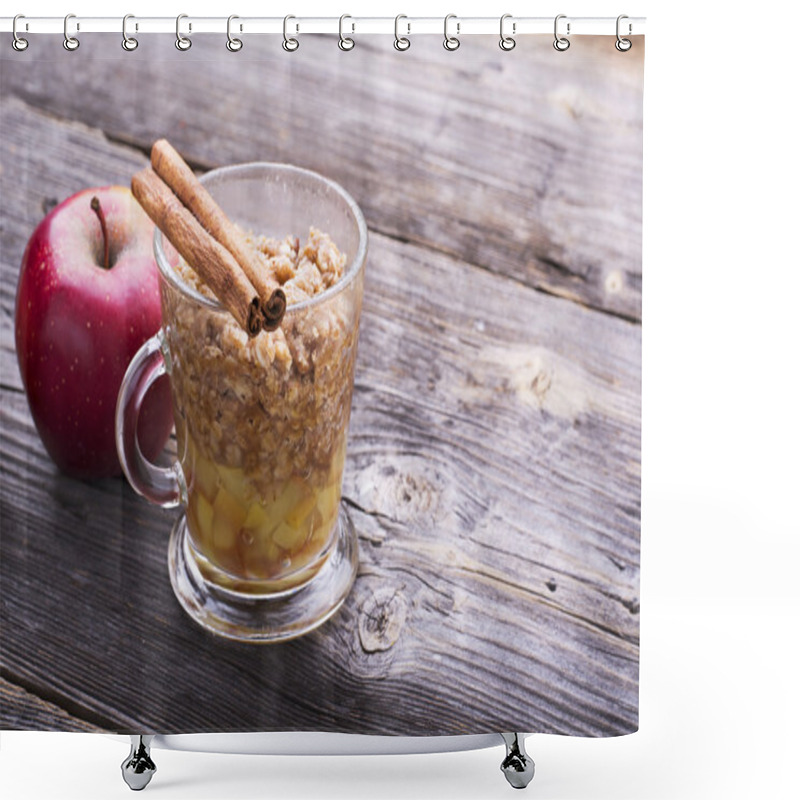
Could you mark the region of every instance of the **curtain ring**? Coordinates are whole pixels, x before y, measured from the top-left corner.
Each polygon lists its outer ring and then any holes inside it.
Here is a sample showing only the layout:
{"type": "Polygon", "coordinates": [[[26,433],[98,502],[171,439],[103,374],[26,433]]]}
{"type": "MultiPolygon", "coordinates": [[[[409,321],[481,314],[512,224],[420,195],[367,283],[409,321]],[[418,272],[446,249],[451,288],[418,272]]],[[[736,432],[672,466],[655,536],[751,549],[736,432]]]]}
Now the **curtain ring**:
{"type": "MultiPolygon", "coordinates": [[[[624,19],[629,19],[628,15],[621,15],[617,18],[616,25],[616,39],[615,46],[618,51],[622,52],[626,52],[630,50],[632,46],[631,40],[626,38],[621,38],[620,33],[620,22],[624,19]]],[[[629,36],[631,32],[631,26],[629,22],[628,29],[629,36]]]]}
{"type": "Polygon", "coordinates": [[[231,31],[231,22],[235,19],[239,19],[238,15],[232,15],[228,17],[227,26],[227,38],[226,47],[231,52],[237,52],[242,49],[243,43],[241,39],[232,36],[231,31]]]}
{"type": "Polygon", "coordinates": [[[12,26],[12,35],[13,33],[12,46],[16,52],[21,52],[26,50],[29,44],[28,40],[19,36],[17,29],[17,23],[19,19],[25,19],[24,15],[19,14],[14,16],[12,26]]]}
{"type": "MultiPolygon", "coordinates": [[[[455,36],[450,36],[448,32],[449,21],[458,17],[454,14],[447,14],[444,20],[444,38],[443,45],[445,49],[452,52],[458,49],[460,45],[460,40],[455,36]]],[[[460,23],[456,22],[456,33],[460,33],[460,23]]]]}
{"type": "Polygon", "coordinates": [[[285,51],[292,52],[298,49],[299,45],[298,39],[288,36],[287,30],[289,21],[297,18],[291,15],[287,15],[284,19],[283,28],[283,41],[282,46],[285,51]]]}
{"type": "MultiPolygon", "coordinates": [[[[339,20],[339,39],[338,46],[343,51],[349,51],[353,49],[355,44],[354,40],[350,37],[345,37],[343,34],[343,24],[346,19],[353,19],[349,14],[343,14],[339,20]]],[[[352,31],[355,32],[355,26],[353,22],[352,27],[352,31]]]]}
{"type": "Polygon", "coordinates": [[[64,19],[64,37],[63,46],[66,50],[71,51],[77,50],[80,44],[79,40],[75,37],[69,35],[68,30],[68,24],[70,19],[73,19],[77,16],[74,14],[67,14],[64,19]]]}
{"type": "Polygon", "coordinates": [[[138,46],[138,41],[136,38],[128,36],[127,31],[127,23],[129,19],[133,19],[135,15],[127,14],[123,17],[122,28],[122,40],[121,45],[124,50],[131,52],[135,50],[138,46]]]}
{"type": "MultiPolygon", "coordinates": [[[[560,14],[555,17],[554,28],[554,48],[560,52],[566,51],[570,47],[570,42],[568,38],[559,36],[558,27],[559,20],[568,18],[564,14],[560,14]]],[[[566,31],[567,37],[570,33],[570,23],[567,22],[566,31]]]]}
{"type": "MultiPolygon", "coordinates": [[[[406,15],[402,14],[395,17],[394,35],[395,33],[394,48],[399,51],[404,51],[409,49],[411,43],[409,38],[405,37],[400,37],[399,32],[399,21],[402,19],[407,19],[406,15]]],[[[410,24],[407,22],[407,31],[410,35],[410,24]]]]}
{"type": "MultiPolygon", "coordinates": [[[[191,39],[182,35],[180,29],[180,24],[182,19],[188,18],[188,14],[179,14],[176,19],[176,38],[175,45],[178,50],[183,51],[187,51],[192,45],[191,39]]],[[[191,23],[189,29],[191,32],[191,23]]]]}
{"type": "MultiPolygon", "coordinates": [[[[512,18],[512,14],[505,14],[501,16],[500,23],[500,36],[499,47],[506,52],[514,49],[516,42],[512,36],[505,35],[504,28],[505,21],[512,18]]],[[[516,33],[516,24],[512,22],[512,33],[516,33]]]]}

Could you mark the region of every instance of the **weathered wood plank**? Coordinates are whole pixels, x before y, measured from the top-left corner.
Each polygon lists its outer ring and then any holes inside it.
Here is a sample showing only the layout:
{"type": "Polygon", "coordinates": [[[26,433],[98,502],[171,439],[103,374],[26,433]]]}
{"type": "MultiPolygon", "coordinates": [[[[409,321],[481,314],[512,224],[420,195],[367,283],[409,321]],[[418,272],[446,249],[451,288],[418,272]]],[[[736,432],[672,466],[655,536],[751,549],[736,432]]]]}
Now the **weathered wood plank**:
{"type": "Polygon", "coordinates": [[[634,319],[641,317],[641,189],[643,45],[621,57],[605,37],[584,37],[564,54],[554,52],[551,37],[528,37],[511,53],[500,52],[495,37],[471,37],[458,52],[444,55],[436,37],[421,37],[407,53],[396,53],[385,37],[360,37],[354,51],[342,55],[330,37],[305,36],[299,52],[287,56],[273,37],[250,37],[241,53],[220,55],[218,41],[198,41],[188,53],[177,53],[169,37],[152,37],[144,48],[118,59],[119,37],[95,36],[75,69],[71,54],[54,49],[32,69],[35,53],[5,55],[0,91],[48,108],[49,112],[103,129],[113,138],[145,148],[165,132],[190,160],[205,167],[250,160],[288,161],[320,171],[340,182],[356,197],[373,229],[440,250],[545,291],[634,319]]]}
{"type": "Polygon", "coordinates": [[[42,699],[21,687],[7,681],[0,677],[0,729],[7,730],[45,731],[56,730],[69,730],[79,732],[102,732],[103,729],[69,713],[57,705],[42,699]]]}
{"type": "Polygon", "coordinates": [[[593,624],[558,615],[559,592],[569,599],[576,581],[518,555],[532,573],[515,586],[516,576],[453,552],[456,563],[445,568],[432,549],[446,546],[389,519],[355,513],[363,560],[355,589],[340,614],[318,632],[300,641],[272,648],[254,649],[213,640],[189,624],[173,599],[165,569],[168,517],[146,505],[117,480],[86,487],[57,475],[43,453],[32,453],[29,438],[33,435],[21,395],[3,397],[3,518],[2,607],[4,668],[26,682],[60,692],[95,716],[112,720],[117,730],[153,729],[172,731],[237,729],[326,729],[381,733],[450,733],[496,730],[525,718],[537,730],[595,735],[634,726],[638,648],[593,624]],[[551,601],[544,578],[559,581],[551,601]]]}
{"type": "MultiPolygon", "coordinates": [[[[450,733],[522,728],[594,735],[635,729],[637,712],[640,327],[542,294],[425,248],[373,233],[345,485],[361,544],[360,576],[342,611],[315,634],[285,645],[258,649],[215,640],[190,624],[173,598],[166,571],[166,540],[172,517],[135,497],[122,481],[78,482],[57,475],[38,441],[23,396],[11,387],[2,393],[1,477],[3,669],[28,687],[51,687],[96,719],[110,720],[118,730],[322,729],[369,733],[450,733]],[[476,313],[473,297],[485,298],[476,313]]],[[[9,312],[21,249],[38,216],[42,193],[68,194],[89,183],[110,181],[139,162],[140,156],[82,126],[59,122],[5,97],[2,123],[2,328],[4,381],[12,363],[9,312]],[[26,157],[25,182],[5,181],[11,158],[26,157]]]]}

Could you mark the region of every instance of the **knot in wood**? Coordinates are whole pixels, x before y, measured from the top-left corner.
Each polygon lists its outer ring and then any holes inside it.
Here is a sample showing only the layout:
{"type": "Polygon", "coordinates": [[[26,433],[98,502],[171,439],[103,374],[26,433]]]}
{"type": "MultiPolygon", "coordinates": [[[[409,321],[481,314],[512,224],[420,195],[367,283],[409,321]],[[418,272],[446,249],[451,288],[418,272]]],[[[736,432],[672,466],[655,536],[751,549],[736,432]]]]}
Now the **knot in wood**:
{"type": "Polygon", "coordinates": [[[536,372],[530,383],[530,387],[540,406],[544,405],[546,396],[552,385],[552,374],[545,367],[536,372]]]}
{"type": "Polygon", "coordinates": [[[361,608],[358,622],[360,642],[363,650],[367,653],[379,652],[388,650],[396,643],[404,626],[407,613],[407,602],[398,589],[384,588],[379,590],[366,600],[361,608]]]}
{"type": "Polygon", "coordinates": [[[400,518],[412,518],[429,512],[434,504],[436,495],[436,490],[430,481],[421,474],[405,473],[395,480],[394,485],[396,510],[395,514],[400,518]]]}

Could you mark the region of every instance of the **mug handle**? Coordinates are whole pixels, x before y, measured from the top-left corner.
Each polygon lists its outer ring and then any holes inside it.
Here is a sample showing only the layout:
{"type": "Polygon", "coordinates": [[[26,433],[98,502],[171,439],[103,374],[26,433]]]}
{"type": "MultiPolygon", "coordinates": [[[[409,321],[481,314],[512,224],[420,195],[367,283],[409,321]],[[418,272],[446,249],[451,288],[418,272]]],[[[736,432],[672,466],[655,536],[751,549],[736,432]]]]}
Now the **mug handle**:
{"type": "Polygon", "coordinates": [[[165,508],[171,508],[184,503],[187,493],[182,469],[177,461],[170,467],[164,468],[154,465],[144,457],[139,444],[137,433],[138,420],[144,398],[148,390],[159,377],[168,373],[169,353],[163,331],[159,331],[142,345],[131,361],[122,380],[115,413],[115,435],[117,451],[122,468],[133,489],[148,500],[165,508]]]}

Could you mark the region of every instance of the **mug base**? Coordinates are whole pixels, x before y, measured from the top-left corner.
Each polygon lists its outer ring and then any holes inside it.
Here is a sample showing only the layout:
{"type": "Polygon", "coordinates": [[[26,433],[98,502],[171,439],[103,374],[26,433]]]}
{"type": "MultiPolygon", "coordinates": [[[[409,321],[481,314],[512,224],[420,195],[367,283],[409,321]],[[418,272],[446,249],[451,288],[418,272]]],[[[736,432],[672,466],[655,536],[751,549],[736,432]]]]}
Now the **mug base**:
{"type": "Polygon", "coordinates": [[[282,642],[304,635],[324,623],[338,610],[352,587],[358,567],[358,551],[357,536],[344,506],[340,504],[333,546],[325,562],[311,579],[291,592],[261,595],[241,594],[218,587],[203,576],[189,539],[185,516],[181,515],[173,528],[169,545],[169,572],[174,594],[187,614],[203,628],[222,637],[242,642],[263,643],[282,642]]]}

